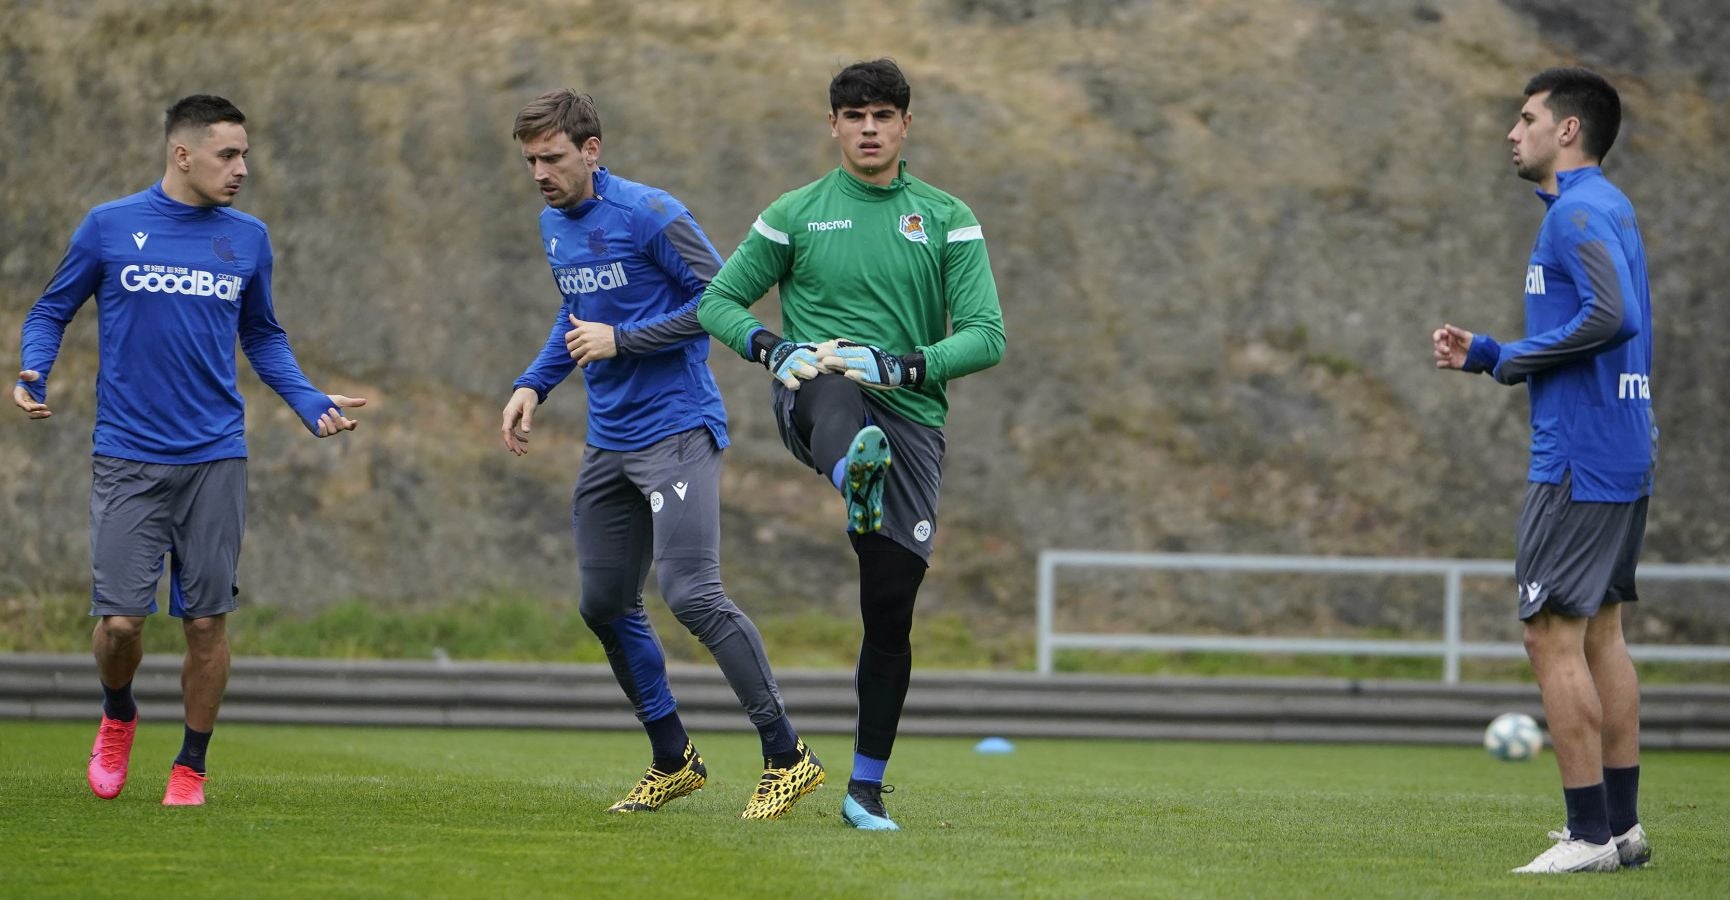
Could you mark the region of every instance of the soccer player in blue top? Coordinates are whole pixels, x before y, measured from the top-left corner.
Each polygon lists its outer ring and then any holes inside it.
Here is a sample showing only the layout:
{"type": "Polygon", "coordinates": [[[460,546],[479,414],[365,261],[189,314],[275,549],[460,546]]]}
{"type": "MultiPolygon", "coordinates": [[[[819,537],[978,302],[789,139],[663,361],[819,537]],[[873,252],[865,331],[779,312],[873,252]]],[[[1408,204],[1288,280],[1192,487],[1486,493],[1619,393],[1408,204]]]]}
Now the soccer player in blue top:
{"type": "Polygon", "coordinates": [[[93,648],[104,693],[103,714],[86,775],[95,795],[112,800],[124,788],[138,716],[130,685],[141,660],[143,622],[153,612],[165,554],[169,560],[171,615],[181,618],[187,646],[182,676],[185,711],[184,742],[170,772],[164,805],[203,804],[206,753],[230,669],[225,616],[236,608],[236,572],[245,519],[246,465],[243,400],[236,386],[236,339],[259,377],[292,407],[312,434],[325,438],[357,427],[343,412],[367,401],[318,391],[304,376],[273,310],[271,287],[273,256],[265,224],[230,208],[248,173],[245,116],[220,96],[193,95],[176,102],[166,113],[167,166],[162,181],[142,192],[93,208],[76,229],[60,266],[22,325],[22,370],[12,398],[32,420],[51,417],[46,388],[67,326],[87,298],[96,296],[99,333],[91,517],[93,648]]]}
{"type": "Polygon", "coordinates": [[[587,444],[573,498],[573,520],[581,577],[580,614],[593,630],[650,740],[652,761],[644,776],[609,812],[651,811],[703,787],[707,770],[684,729],[668,686],[663,651],[643,607],[642,590],[652,560],[662,595],[679,621],[710,650],[761,737],[764,772],[742,815],[748,819],[776,819],[823,782],[824,770],[789,722],[757,628],[723,591],[720,575],[720,460],[728,441],[723,403],[707,365],[709,338],[696,317],[697,302],[722,261],[691,215],[667,192],[623,179],[600,166],[601,126],[592,97],[569,90],[545,93],[520,110],[512,132],[547,207],[540,216],[542,246],[563,300],[541,351],[519,379],[503,414],[501,433],[508,451],[526,454],[534,410],[553,388],[580,367],[588,398],[587,444]]]}
{"type": "Polygon", "coordinates": [[[1651,494],[1657,435],[1651,402],[1652,316],[1644,251],[1633,207],[1598,167],[1617,136],[1621,118],[1619,95],[1602,77],[1580,68],[1549,69],[1530,79],[1518,120],[1508,136],[1517,173],[1536,185],[1547,210],[1525,272],[1526,338],[1504,344],[1446,323],[1431,334],[1436,367],[1491,374],[1499,383],[1528,385],[1533,433],[1527,492],[1517,531],[1516,577],[1525,642],[1537,678],[1564,789],[1568,823],[1553,846],[1514,873],[1605,871],[1644,864],[1652,853],[1636,811],[1639,764],[1638,682],[1621,631],[1622,604],[1638,601],[1634,578],[1651,494]]]}

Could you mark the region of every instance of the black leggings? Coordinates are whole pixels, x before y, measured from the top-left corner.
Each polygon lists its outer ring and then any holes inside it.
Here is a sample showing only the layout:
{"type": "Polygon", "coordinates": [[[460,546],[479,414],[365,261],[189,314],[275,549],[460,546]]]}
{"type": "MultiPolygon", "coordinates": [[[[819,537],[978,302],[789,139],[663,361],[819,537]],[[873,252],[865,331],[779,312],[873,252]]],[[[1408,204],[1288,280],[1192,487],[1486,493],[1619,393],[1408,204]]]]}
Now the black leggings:
{"type": "MultiPolygon", "coordinates": [[[[917,593],[928,566],[922,557],[879,533],[850,536],[859,561],[860,604],[864,633],[855,680],[859,709],[855,751],[875,759],[890,758],[910,680],[911,664],[910,632],[917,593]]],[[[793,409],[793,424],[798,436],[810,449],[818,472],[828,478],[834,465],[847,454],[848,444],[871,417],[861,389],[840,375],[823,375],[801,384],[793,409]]]]}
{"type": "Polygon", "coordinates": [[[861,389],[843,376],[827,374],[803,383],[797,394],[793,409],[793,424],[799,437],[811,451],[817,469],[825,478],[829,477],[834,466],[846,453],[850,441],[871,418],[861,389]]]}
{"type": "Polygon", "coordinates": [[[852,538],[859,559],[860,599],[864,633],[856,675],[859,715],[855,751],[878,760],[890,758],[910,680],[911,664],[910,632],[917,592],[927,568],[925,562],[916,554],[880,534],[870,533],[852,538]]]}

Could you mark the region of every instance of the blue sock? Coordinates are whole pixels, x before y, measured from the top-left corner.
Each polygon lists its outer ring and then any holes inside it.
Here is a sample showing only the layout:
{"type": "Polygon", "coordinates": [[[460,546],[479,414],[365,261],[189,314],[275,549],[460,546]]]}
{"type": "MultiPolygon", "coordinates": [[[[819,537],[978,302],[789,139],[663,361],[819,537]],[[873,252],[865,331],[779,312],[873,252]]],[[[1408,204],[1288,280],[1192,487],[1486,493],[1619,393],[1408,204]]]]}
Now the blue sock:
{"type": "Polygon", "coordinates": [[[179,754],[175,760],[175,764],[185,766],[201,774],[206,772],[206,755],[212,732],[199,732],[186,725],[184,732],[183,744],[179,754]]]}
{"type": "Polygon", "coordinates": [[[132,682],[128,681],[125,685],[119,688],[110,688],[105,684],[101,685],[104,693],[103,712],[106,717],[113,720],[123,722],[133,721],[138,714],[132,690],[132,682]]]}
{"type": "Polygon", "coordinates": [[[797,752],[798,736],[787,716],[784,714],[765,724],[757,726],[759,733],[763,755],[771,768],[788,768],[798,761],[799,756],[797,752]]]}
{"type": "Polygon", "coordinates": [[[1639,765],[1622,768],[1604,767],[1609,823],[1612,834],[1617,835],[1623,834],[1639,823],[1637,800],[1639,776],[1639,765]]]}
{"type": "Polygon", "coordinates": [[[878,759],[856,752],[850,780],[861,781],[880,784],[884,781],[888,759],[878,759]]]}
{"type": "Polygon", "coordinates": [[[843,457],[836,462],[832,468],[830,479],[834,487],[838,490],[842,490],[844,478],[846,470],[846,458],[843,457]]]}
{"type": "Polygon", "coordinates": [[[1612,837],[1609,825],[1605,783],[1601,782],[1590,786],[1577,788],[1564,788],[1565,801],[1567,812],[1567,827],[1572,838],[1602,845],[1610,842],[1612,837]]]}
{"type": "Polygon", "coordinates": [[[660,771],[669,773],[677,771],[684,765],[684,750],[689,741],[688,735],[677,712],[673,712],[659,719],[643,723],[652,747],[652,765],[660,771]]]}

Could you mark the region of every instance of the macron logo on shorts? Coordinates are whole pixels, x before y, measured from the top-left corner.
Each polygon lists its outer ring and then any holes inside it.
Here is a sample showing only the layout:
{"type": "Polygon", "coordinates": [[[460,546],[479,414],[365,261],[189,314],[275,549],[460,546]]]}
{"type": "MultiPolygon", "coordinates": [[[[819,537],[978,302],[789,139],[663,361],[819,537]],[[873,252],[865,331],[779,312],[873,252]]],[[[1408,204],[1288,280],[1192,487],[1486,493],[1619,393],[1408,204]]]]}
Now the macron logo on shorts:
{"type": "Polygon", "coordinates": [[[685,499],[688,488],[688,483],[681,481],[673,484],[673,488],[676,494],[681,501],[685,499]]]}
{"type": "Polygon", "coordinates": [[[1520,590],[1522,602],[1527,603],[1536,603],[1540,597],[1543,587],[1542,582],[1533,582],[1519,586],[1520,590]]]}

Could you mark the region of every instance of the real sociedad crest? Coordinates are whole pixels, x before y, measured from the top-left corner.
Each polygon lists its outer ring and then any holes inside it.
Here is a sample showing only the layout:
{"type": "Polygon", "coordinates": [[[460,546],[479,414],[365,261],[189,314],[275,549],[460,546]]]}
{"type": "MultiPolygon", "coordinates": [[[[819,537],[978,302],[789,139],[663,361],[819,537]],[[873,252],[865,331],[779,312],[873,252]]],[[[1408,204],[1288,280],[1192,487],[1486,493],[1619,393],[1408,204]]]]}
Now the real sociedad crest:
{"type": "Polygon", "coordinates": [[[923,224],[923,215],[916,213],[908,213],[899,217],[899,231],[901,235],[912,242],[921,243],[926,243],[928,239],[923,224]]]}
{"type": "Polygon", "coordinates": [[[606,233],[603,228],[597,227],[590,231],[588,235],[588,246],[591,253],[597,255],[604,255],[607,251],[606,233]]]}
{"type": "Polygon", "coordinates": [[[227,263],[234,263],[237,257],[229,237],[225,235],[213,237],[212,244],[213,253],[221,260],[227,263]]]}

